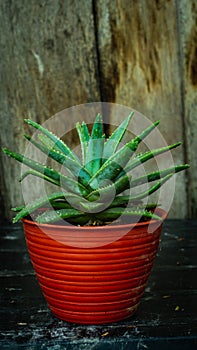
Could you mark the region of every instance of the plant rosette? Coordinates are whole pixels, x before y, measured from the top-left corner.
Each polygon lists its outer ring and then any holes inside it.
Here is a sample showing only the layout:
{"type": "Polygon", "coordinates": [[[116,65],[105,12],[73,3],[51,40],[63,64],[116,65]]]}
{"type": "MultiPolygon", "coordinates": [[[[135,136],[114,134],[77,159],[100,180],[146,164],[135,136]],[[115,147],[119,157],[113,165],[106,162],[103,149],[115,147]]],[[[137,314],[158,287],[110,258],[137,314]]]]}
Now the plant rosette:
{"type": "Polygon", "coordinates": [[[151,124],[136,136],[132,138],[123,145],[122,142],[134,113],[132,111],[108,137],[104,133],[104,123],[99,112],[91,126],[84,122],[75,124],[79,138],[81,155],[77,154],[62,140],[46,128],[30,119],[24,121],[37,130],[36,137],[25,136],[30,143],[49,158],[59,164],[65,171],[58,171],[45,164],[21,154],[4,148],[4,153],[22,163],[29,168],[21,175],[20,182],[30,175],[52,185],[53,190],[40,196],[30,203],[13,209],[16,213],[13,223],[22,220],[29,252],[41,288],[49,306],[53,313],[59,318],[66,321],[85,324],[96,324],[114,322],[131,316],[136,310],[146,286],[157,251],[163,222],[167,214],[165,210],[160,208],[157,202],[152,203],[148,200],[152,194],[159,190],[174,174],[188,168],[187,164],[173,166],[134,176],[134,170],[149,160],[161,155],[177,147],[181,143],[176,143],[147,151],[138,153],[137,149],[141,142],[158,127],[159,121],[151,124]]]}

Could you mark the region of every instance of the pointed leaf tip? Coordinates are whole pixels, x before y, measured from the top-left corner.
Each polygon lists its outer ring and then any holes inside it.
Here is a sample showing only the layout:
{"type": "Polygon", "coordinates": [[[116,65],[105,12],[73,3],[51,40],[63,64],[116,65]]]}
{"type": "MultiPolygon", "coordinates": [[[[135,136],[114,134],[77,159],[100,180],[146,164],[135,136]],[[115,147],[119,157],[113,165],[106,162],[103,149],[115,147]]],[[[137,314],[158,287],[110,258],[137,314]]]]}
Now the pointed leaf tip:
{"type": "Polygon", "coordinates": [[[4,147],[3,146],[2,150],[6,155],[11,156],[12,152],[12,151],[4,147]]]}
{"type": "Polygon", "coordinates": [[[26,118],[25,117],[24,122],[25,122],[29,124],[31,121],[30,119],[26,118]]]}
{"type": "Polygon", "coordinates": [[[102,115],[99,113],[98,113],[95,120],[97,122],[102,122],[102,115]]]}

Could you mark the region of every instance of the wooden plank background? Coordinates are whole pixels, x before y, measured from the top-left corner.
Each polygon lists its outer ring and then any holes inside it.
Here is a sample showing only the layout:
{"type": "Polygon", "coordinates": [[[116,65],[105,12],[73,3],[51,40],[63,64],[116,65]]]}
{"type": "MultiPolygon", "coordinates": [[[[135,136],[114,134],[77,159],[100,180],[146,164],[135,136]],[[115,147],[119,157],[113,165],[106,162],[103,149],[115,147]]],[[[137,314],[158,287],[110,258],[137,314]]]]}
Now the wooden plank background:
{"type": "MultiPolygon", "coordinates": [[[[197,14],[197,4],[195,0],[79,0],[55,0],[21,0],[15,1],[5,0],[0,2],[0,49],[1,55],[0,66],[1,78],[0,101],[1,145],[20,151],[26,148],[22,137],[24,130],[23,118],[29,117],[41,123],[59,111],[76,104],[89,102],[104,101],[122,104],[140,111],[152,120],[161,119],[161,131],[169,144],[181,140],[184,146],[174,153],[176,163],[188,162],[192,165],[190,171],[177,175],[176,192],[170,216],[176,218],[197,217],[197,14]]],[[[21,167],[15,162],[8,159],[1,153],[0,158],[1,175],[0,180],[0,199],[1,217],[10,218],[10,207],[22,203],[21,191],[17,179],[21,167]]]]}

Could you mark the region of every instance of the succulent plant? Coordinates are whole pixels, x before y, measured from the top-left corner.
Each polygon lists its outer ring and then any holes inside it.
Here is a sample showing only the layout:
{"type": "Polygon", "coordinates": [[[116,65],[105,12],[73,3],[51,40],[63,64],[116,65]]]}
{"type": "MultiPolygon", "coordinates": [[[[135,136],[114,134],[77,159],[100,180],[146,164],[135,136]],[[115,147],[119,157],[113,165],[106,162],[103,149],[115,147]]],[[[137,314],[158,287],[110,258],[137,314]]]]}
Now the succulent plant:
{"type": "Polygon", "coordinates": [[[37,212],[36,221],[40,223],[52,223],[62,219],[70,223],[78,225],[104,225],[120,218],[127,217],[131,220],[141,219],[145,220],[151,218],[160,220],[159,216],[154,213],[154,209],[158,204],[143,204],[142,200],[157,190],[176,173],[190,167],[186,164],[175,166],[162,170],[149,173],[143,176],[132,177],[131,171],[143,163],[180,145],[180,142],[164,147],[141,153],[136,153],[138,146],[144,138],[150,134],[153,129],[157,127],[159,121],[154,122],[139,135],[122,145],[121,141],[126,132],[133,113],[131,113],[115,130],[108,138],[103,133],[103,125],[102,116],[98,114],[90,131],[86,122],[76,124],[76,129],[79,137],[81,149],[81,158],[68,147],[68,145],[47,129],[30,119],[25,119],[26,123],[38,130],[39,134],[36,140],[25,134],[25,138],[41,151],[66,168],[69,174],[65,174],[45,165],[13,151],[3,148],[4,153],[31,168],[23,174],[19,180],[21,181],[27,176],[31,174],[53,184],[58,190],[36,200],[30,204],[12,209],[17,213],[12,222],[16,222],[32,213],[37,212]],[[153,183],[145,190],[136,194],[133,190],[148,182],[153,183]],[[40,211],[40,207],[45,209],[40,211]]]}

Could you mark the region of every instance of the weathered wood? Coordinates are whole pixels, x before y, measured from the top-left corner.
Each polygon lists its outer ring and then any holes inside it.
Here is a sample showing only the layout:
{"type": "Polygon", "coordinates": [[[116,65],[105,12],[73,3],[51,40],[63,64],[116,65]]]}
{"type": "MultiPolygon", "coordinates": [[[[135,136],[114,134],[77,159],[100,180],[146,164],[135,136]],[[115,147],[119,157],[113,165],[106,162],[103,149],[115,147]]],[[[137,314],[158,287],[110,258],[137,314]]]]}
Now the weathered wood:
{"type": "MultiPolygon", "coordinates": [[[[0,2],[0,16],[1,36],[0,40],[1,54],[0,68],[1,76],[0,110],[1,126],[1,145],[16,150],[24,151],[24,142],[22,138],[24,131],[23,119],[29,117],[37,121],[42,122],[63,109],[77,104],[100,100],[98,80],[98,76],[92,2],[84,0],[80,1],[75,0],[59,1],[45,1],[41,0],[15,1],[4,0],[0,2]]],[[[10,211],[10,206],[20,204],[22,200],[20,186],[17,181],[20,167],[15,161],[11,161],[1,154],[0,159],[1,173],[1,201],[4,205],[7,217],[10,211]]]]}
{"type": "MultiPolygon", "coordinates": [[[[143,113],[152,120],[161,119],[161,131],[167,143],[173,143],[182,140],[183,128],[182,124],[180,83],[178,48],[176,21],[176,11],[174,1],[168,1],[164,0],[156,1],[132,1],[128,0],[122,1],[117,0],[113,1],[98,0],[96,8],[97,14],[99,54],[101,76],[102,96],[104,100],[119,103],[133,108],[143,113]]],[[[177,179],[176,192],[171,212],[171,217],[185,217],[187,210],[185,184],[185,174],[179,174],[177,179]]],[[[180,163],[184,162],[183,150],[177,150],[173,153],[175,162],[180,163]]],[[[117,116],[118,123],[120,116],[117,116]]]]}
{"type": "Polygon", "coordinates": [[[197,147],[197,2],[194,0],[186,1],[188,0],[177,1],[178,23],[179,27],[180,43],[180,60],[181,64],[180,68],[180,72],[182,76],[182,95],[183,109],[184,123],[186,154],[188,161],[191,165],[191,169],[188,173],[188,181],[186,184],[189,196],[189,206],[190,216],[197,217],[197,151],[196,153],[197,147]]]}
{"type": "MultiPolygon", "coordinates": [[[[175,163],[182,163],[188,160],[192,165],[187,182],[187,173],[177,174],[176,191],[170,217],[186,217],[189,206],[190,215],[197,216],[197,179],[196,134],[197,126],[196,107],[197,103],[196,86],[196,48],[197,36],[196,15],[197,11],[195,0],[160,0],[156,1],[112,0],[81,1],[75,0],[60,1],[24,0],[14,1],[6,0],[0,2],[0,24],[1,28],[0,47],[1,52],[0,69],[1,88],[0,95],[1,145],[20,151],[26,149],[22,136],[24,131],[31,133],[31,129],[24,126],[23,117],[29,117],[42,123],[55,113],[73,105],[100,100],[121,104],[136,109],[152,120],[161,119],[161,131],[168,144],[183,140],[183,147],[173,153],[175,163]]],[[[21,167],[17,163],[0,154],[0,166],[2,174],[0,178],[0,210],[9,217],[10,207],[22,203],[21,194],[17,179],[21,167]]],[[[70,133],[70,143],[75,144],[75,134],[70,133]]],[[[120,122],[118,115],[110,123],[120,122]]],[[[61,124],[56,127],[61,130],[61,124]]]]}

